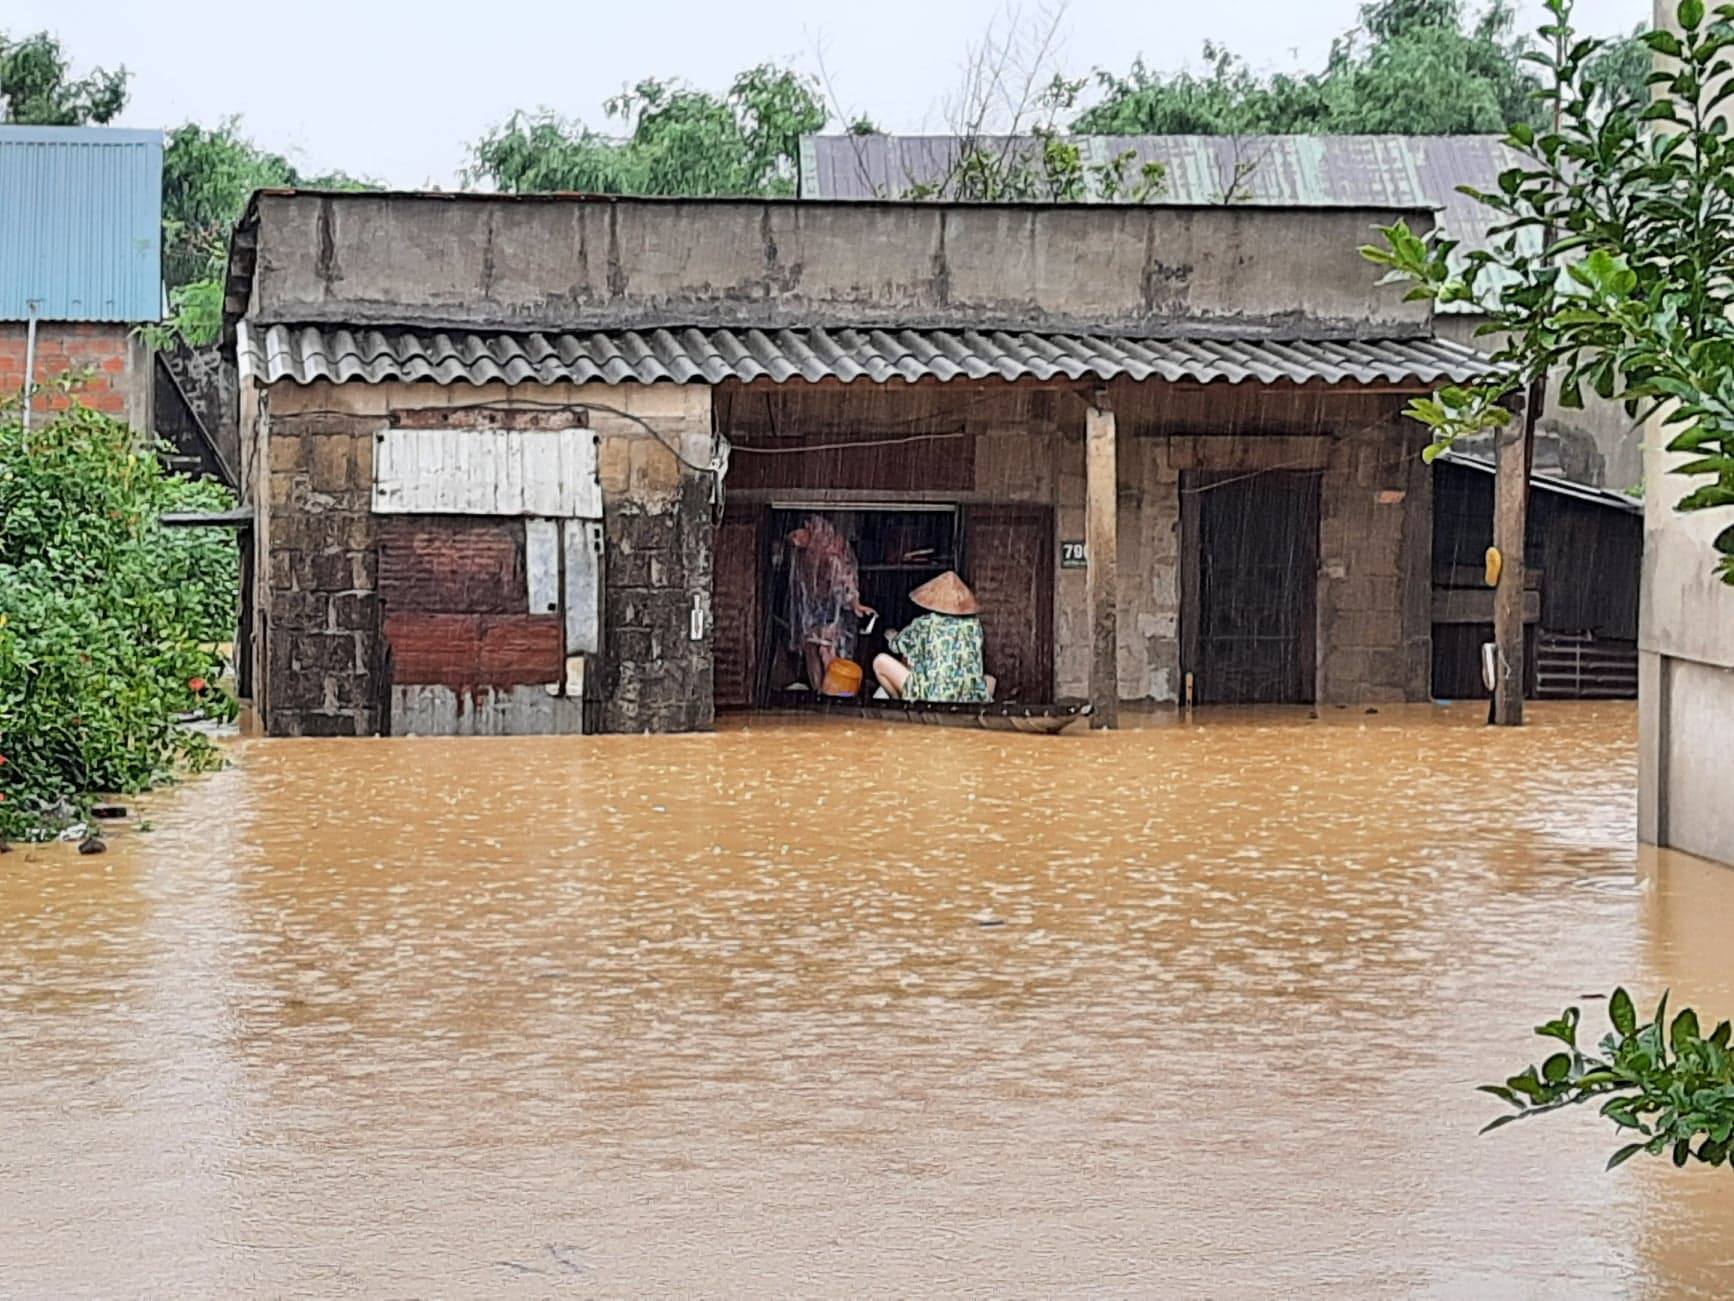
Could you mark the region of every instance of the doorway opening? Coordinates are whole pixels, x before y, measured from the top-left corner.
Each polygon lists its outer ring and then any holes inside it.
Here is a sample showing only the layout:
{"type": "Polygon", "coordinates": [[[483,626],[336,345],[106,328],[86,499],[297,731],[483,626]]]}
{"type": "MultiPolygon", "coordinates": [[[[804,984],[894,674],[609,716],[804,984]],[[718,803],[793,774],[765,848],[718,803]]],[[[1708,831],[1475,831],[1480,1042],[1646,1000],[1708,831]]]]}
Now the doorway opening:
{"type": "Polygon", "coordinates": [[[1200,704],[1310,704],[1316,697],[1316,604],[1321,480],[1316,472],[1191,471],[1182,475],[1183,617],[1184,671],[1192,675],[1194,698],[1200,704]]]}
{"type": "Polygon", "coordinates": [[[792,635],[792,572],[799,549],[794,535],[833,534],[846,544],[863,604],[877,611],[877,619],[842,618],[840,655],[863,668],[866,695],[877,688],[870,667],[876,655],[889,649],[886,634],[923,614],[909,599],[909,592],[948,569],[957,570],[980,601],[986,671],[997,678],[996,701],[1031,703],[1051,701],[1053,672],[1053,520],[1049,508],[926,503],[846,504],[792,500],[758,504],[730,502],[718,531],[714,575],[714,690],[718,709],[773,707],[813,688],[813,669],[792,635]]]}

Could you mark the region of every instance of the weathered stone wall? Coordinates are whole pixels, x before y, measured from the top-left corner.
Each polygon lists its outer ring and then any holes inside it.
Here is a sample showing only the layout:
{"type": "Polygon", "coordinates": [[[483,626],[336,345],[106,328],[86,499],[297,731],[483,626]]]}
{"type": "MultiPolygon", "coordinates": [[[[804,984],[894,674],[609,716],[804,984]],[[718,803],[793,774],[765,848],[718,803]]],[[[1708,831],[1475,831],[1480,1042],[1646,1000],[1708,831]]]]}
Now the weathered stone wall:
{"type": "MultiPolygon", "coordinates": [[[[268,485],[268,527],[258,529],[262,568],[258,571],[257,674],[265,727],[273,735],[371,735],[384,728],[385,684],[375,520],[370,511],[374,435],[381,426],[379,417],[324,413],[271,412],[267,452],[261,459],[268,485]]],[[[335,390],[326,395],[334,409],[345,405],[335,390]]]]}
{"type": "Polygon", "coordinates": [[[712,516],[710,476],[682,467],[671,446],[695,466],[710,458],[709,391],[701,387],[535,386],[447,389],[428,384],[275,386],[267,395],[244,462],[258,514],[257,692],[266,729],[278,735],[365,735],[385,730],[387,704],[385,614],[378,593],[379,530],[371,510],[374,438],[401,412],[522,400],[544,409],[551,404],[580,404],[598,437],[605,531],[603,645],[600,667],[586,680],[587,710],[602,731],[691,730],[709,726],[712,716],[709,610],[712,516]],[[691,638],[694,597],[702,614],[701,637],[691,638]]]}
{"type": "Polygon", "coordinates": [[[1426,432],[1392,406],[1379,417],[1351,426],[1330,441],[1330,458],[1322,480],[1318,606],[1318,700],[1329,705],[1424,700],[1429,696],[1431,668],[1431,558],[1432,472],[1420,458],[1426,432]]]}
{"type": "MultiPolygon", "coordinates": [[[[601,730],[609,732],[677,732],[709,729],[714,719],[710,610],[715,516],[711,478],[681,465],[672,452],[626,417],[594,412],[591,421],[602,437],[601,466],[607,545],[603,656],[600,689],[601,730]],[[691,637],[695,602],[703,633],[699,640],[691,637]]],[[[673,436],[687,461],[704,465],[710,457],[709,389],[690,387],[629,390],[632,412],[673,436]]]]}
{"type": "MultiPolygon", "coordinates": [[[[1121,422],[1118,431],[1118,667],[1120,696],[1125,702],[1176,700],[1180,668],[1179,617],[1179,473],[1171,457],[1170,439],[1138,437],[1133,422],[1121,422]]],[[[1059,569],[1056,574],[1056,692],[1062,699],[1087,697],[1091,647],[1086,569],[1059,569]]],[[[1068,430],[1058,438],[1057,553],[1060,540],[1085,538],[1085,490],[1084,445],[1081,432],[1068,430]]]]}

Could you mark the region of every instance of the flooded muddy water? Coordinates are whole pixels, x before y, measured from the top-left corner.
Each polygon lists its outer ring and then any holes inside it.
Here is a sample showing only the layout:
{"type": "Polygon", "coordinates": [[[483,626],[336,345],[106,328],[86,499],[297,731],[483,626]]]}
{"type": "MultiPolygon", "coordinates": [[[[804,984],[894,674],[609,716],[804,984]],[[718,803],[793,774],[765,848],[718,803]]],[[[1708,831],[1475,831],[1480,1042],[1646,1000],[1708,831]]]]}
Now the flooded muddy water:
{"type": "Polygon", "coordinates": [[[1640,1160],[1604,1176],[1612,1135],[1586,1113],[1475,1135],[1500,1105],[1470,1091],[1537,1055],[1529,1027],[1613,983],[1734,1013],[1734,872],[1633,848],[1635,713],[1628,705],[1558,705],[1515,734],[1482,728],[1480,706],[1238,717],[1059,739],[763,720],[708,736],[480,741],[239,741],[234,768],[146,802],[155,830],[118,836],[102,858],[44,846],[0,858],[0,1293],[19,1296],[719,1294],[1725,1296],[1734,1260],[1734,1176],[1640,1160]]]}

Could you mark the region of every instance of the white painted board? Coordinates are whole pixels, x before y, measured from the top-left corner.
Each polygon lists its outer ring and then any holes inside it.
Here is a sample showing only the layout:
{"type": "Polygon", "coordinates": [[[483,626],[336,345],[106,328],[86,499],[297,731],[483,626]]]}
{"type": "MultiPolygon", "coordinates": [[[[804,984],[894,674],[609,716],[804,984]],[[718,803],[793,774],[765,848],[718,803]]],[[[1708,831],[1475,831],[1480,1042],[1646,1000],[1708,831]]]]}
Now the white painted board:
{"type": "Polygon", "coordinates": [[[589,428],[560,430],[396,429],[381,431],[376,439],[372,508],[375,513],[454,514],[489,516],[529,516],[601,519],[601,490],[597,472],[597,438],[589,428]]]}
{"type": "Polygon", "coordinates": [[[532,518],[525,521],[526,541],[526,565],[528,612],[534,615],[558,613],[560,606],[560,524],[557,520],[532,518]]]}
{"type": "Polygon", "coordinates": [[[568,520],[563,523],[565,558],[565,652],[570,656],[599,654],[601,649],[601,622],[603,531],[600,522],[581,520],[568,520]]]}

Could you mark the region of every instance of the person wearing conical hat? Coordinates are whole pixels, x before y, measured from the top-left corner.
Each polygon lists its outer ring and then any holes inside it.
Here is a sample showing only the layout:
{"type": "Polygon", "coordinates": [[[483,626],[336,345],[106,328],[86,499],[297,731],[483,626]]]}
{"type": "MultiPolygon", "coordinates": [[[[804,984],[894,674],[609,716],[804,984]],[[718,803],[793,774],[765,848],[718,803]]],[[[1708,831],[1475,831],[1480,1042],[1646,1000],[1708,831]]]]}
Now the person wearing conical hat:
{"type": "Polygon", "coordinates": [[[911,602],[929,612],[913,620],[907,628],[887,634],[893,654],[881,654],[874,659],[874,672],[889,696],[916,701],[951,702],[987,702],[992,700],[993,679],[984,672],[982,632],[976,598],[960,577],[950,569],[909,593],[911,602]]]}

